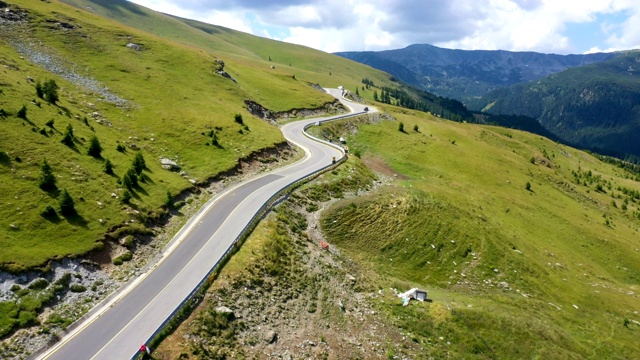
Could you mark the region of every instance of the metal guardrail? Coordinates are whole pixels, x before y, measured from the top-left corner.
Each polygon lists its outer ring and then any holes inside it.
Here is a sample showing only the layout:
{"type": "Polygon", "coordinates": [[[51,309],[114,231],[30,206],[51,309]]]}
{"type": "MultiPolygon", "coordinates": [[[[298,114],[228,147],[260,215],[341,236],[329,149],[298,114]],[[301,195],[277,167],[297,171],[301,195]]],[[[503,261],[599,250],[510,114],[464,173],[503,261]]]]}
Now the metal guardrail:
{"type": "MultiPolygon", "coordinates": [[[[229,259],[229,255],[236,251],[263,218],[273,207],[281,197],[303,184],[322,174],[335,168],[347,160],[346,154],[343,148],[340,146],[313,136],[307,133],[306,130],[318,124],[366,114],[366,112],[357,112],[329,119],[319,120],[313,123],[306,125],[303,129],[303,133],[306,137],[338,149],[342,152],[342,157],[335,162],[324,167],[312,173],[300,178],[285,186],[274,194],[263,204],[220,258],[212,267],[209,272],[201,281],[147,340],[144,344],[148,344],[152,348],[165,338],[164,337],[174,330],[173,327],[178,325],[182,316],[189,314],[201,300],[213,280],[211,276],[223,266],[224,266],[229,259]]],[[[138,359],[141,354],[139,350],[130,359],[138,359]]]]}

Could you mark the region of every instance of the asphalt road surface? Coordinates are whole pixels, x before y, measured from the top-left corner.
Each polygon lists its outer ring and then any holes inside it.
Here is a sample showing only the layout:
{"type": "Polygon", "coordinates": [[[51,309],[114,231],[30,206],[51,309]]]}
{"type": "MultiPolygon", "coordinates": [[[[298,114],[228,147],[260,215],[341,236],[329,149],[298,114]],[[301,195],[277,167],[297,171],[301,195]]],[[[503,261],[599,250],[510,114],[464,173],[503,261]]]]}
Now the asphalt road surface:
{"type": "MultiPolygon", "coordinates": [[[[345,115],[292,122],[282,127],[283,134],[288,140],[305,149],[306,155],[301,161],[237,185],[219,194],[203,207],[176,236],[163,251],[162,257],[152,268],[130,283],[114,297],[102,303],[85,319],[60,341],[37,358],[50,360],[97,359],[129,359],[136,355],[139,348],[163,323],[211,270],[260,208],[270,197],[289,184],[330,164],[333,158],[340,159],[343,155],[341,150],[313,140],[302,134],[306,125],[342,117],[345,115]]],[[[338,98],[350,109],[352,114],[364,112],[364,105],[353,103],[340,99],[341,89],[326,89],[330,94],[338,98]]]]}

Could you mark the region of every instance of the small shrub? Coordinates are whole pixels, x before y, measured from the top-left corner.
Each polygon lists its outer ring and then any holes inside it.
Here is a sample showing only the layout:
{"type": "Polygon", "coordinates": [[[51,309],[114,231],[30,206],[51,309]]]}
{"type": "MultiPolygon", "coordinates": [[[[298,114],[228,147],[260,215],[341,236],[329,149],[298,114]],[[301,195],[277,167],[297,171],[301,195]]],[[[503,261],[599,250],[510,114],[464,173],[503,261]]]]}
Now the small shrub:
{"type": "Polygon", "coordinates": [[[173,196],[170,191],[167,190],[165,200],[165,205],[167,209],[172,209],[174,204],[173,203],[173,196]]]}
{"type": "Polygon", "coordinates": [[[235,114],[234,119],[235,122],[239,124],[244,125],[243,118],[241,114],[235,114]]]}
{"type": "Polygon", "coordinates": [[[416,123],[416,125],[414,125],[413,129],[415,132],[419,132],[419,127],[416,123]]]}
{"type": "Polygon", "coordinates": [[[403,132],[404,132],[404,126],[403,122],[400,122],[398,126],[398,131],[403,132]]]}
{"type": "Polygon", "coordinates": [[[29,284],[28,288],[32,290],[42,290],[46,288],[49,284],[49,283],[46,279],[42,278],[38,278],[40,279],[37,279],[30,284],[29,284]]]}
{"type": "Polygon", "coordinates": [[[132,260],[133,256],[131,252],[124,252],[120,257],[124,262],[132,260]]]}
{"type": "Polygon", "coordinates": [[[124,145],[120,144],[119,143],[116,147],[116,149],[117,151],[122,153],[126,152],[126,149],[124,145]]]}
{"type": "Polygon", "coordinates": [[[84,286],[80,284],[72,284],[69,288],[70,291],[75,293],[79,293],[87,291],[87,288],[84,286]]]}
{"type": "Polygon", "coordinates": [[[40,213],[41,216],[47,219],[52,219],[57,218],[57,213],[53,207],[49,205],[45,207],[40,213]]]}
{"type": "Polygon", "coordinates": [[[531,183],[529,182],[528,181],[525,185],[525,189],[528,191],[531,191],[531,183]]]}
{"type": "Polygon", "coordinates": [[[21,109],[17,112],[17,117],[26,120],[27,118],[27,110],[26,106],[23,105],[21,109]]]}
{"type": "Polygon", "coordinates": [[[122,245],[125,247],[129,248],[133,246],[135,242],[135,237],[131,235],[127,235],[122,241],[122,245]]]}
{"type": "Polygon", "coordinates": [[[133,254],[130,252],[128,251],[113,259],[113,264],[117,266],[121,265],[125,262],[129,261],[133,258],[133,254]]]}
{"type": "Polygon", "coordinates": [[[23,288],[19,285],[17,284],[14,284],[10,289],[10,291],[14,292],[14,293],[19,291],[23,288]]]}

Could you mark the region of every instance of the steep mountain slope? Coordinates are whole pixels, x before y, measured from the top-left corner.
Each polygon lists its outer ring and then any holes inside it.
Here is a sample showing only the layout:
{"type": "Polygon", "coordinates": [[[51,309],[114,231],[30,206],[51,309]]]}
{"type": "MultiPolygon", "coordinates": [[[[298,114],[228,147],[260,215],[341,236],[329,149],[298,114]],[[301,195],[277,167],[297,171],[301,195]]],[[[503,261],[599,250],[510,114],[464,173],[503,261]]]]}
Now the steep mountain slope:
{"type": "MultiPolygon", "coordinates": [[[[266,54],[263,59],[253,53],[262,39],[230,31],[222,37],[213,36],[158,13],[144,14],[169,30],[181,27],[211,38],[210,48],[204,49],[155,36],[58,2],[38,2],[20,0],[9,2],[9,8],[0,15],[0,59],[3,75],[0,81],[0,150],[2,154],[0,173],[2,192],[9,201],[0,209],[0,266],[15,271],[47,264],[50,259],[77,255],[103,246],[105,234],[116,231],[145,231],[139,224],[163,215],[168,192],[173,196],[234,167],[239,160],[257,151],[286,143],[277,128],[251,115],[246,109],[245,100],[253,100],[274,111],[321,107],[334,99],[310,86],[309,82],[325,81],[336,86],[342,82],[359,83],[364,76],[389,84],[388,75],[338,57],[320,52],[305,53],[301,47],[292,46],[299,67],[294,71],[279,65],[271,69],[266,54]],[[122,182],[138,152],[145,158],[147,170],[137,174],[143,182],[128,187],[122,182]],[[66,189],[74,201],[78,215],[66,218],[60,215],[58,197],[66,189]],[[37,186],[45,159],[52,169],[57,188],[46,191],[37,186]],[[58,86],[58,102],[38,97],[36,86],[51,80],[58,86]],[[104,149],[97,159],[86,154],[93,135],[104,149]],[[339,78],[329,76],[331,62],[351,67],[339,78]],[[183,173],[167,171],[161,167],[159,157],[175,161],[183,173]],[[114,175],[103,172],[106,159],[112,163],[114,175]],[[126,189],[133,197],[129,204],[121,202],[126,189]],[[68,128],[72,130],[72,141],[61,142],[68,128]],[[218,74],[223,69],[233,80],[218,74]],[[242,115],[241,124],[234,119],[236,114],[242,115]],[[23,105],[25,114],[20,116],[23,105]]],[[[287,53],[288,44],[269,42],[279,46],[274,53],[287,53]]],[[[125,7],[136,14],[147,10],[125,7]]],[[[115,6],[116,2],[99,2],[115,6]]]]}
{"type": "MultiPolygon", "coordinates": [[[[382,88],[403,93],[413,108],[453,117],[459,120],[471,120],[471,115],[459,102],[437,96],[405,85],[390,75],[353,62],[306,47],[258,37],[223,27],[155,12],[122,0],[111,1],[93,0],[62,0],[65,2],[80,8],[118,21],[141,30],[184,44],[205,50],[222,57],[243,62],[259,63],[313,83],[341,85],[347,90],[355,93],[365,79],[375,84],[379,93],[382,88]]],[[[363,88],[361,93],[357,95],[367,100],[374,100],[374,91],[367,91],[363,88]]]]}
{"type": "Polygon", "coordinates": [[[573,67],[580,66],[605,60],[611,58],[613,54],[603,53],[580,55],[560,55],[529,52],[489,51],[480,50],[472,51],[447,49],[425,44],[415,44],[402,49],[373,52],[340,52],[336,54],[352,60],[366,64],[378,69],[385,71],[403,81],[435,94],[460,100],[466,102],[497,88],[530,81],[573,67]]]}
{"type": "Polygon", "coordinates": [[[625,359],[640,351],[640,344],[635,339],[640,326],[638,287],[640,283],[640,252],[638,240],[640,223],[640,171],[628,171],[601,162],[589,154],[528,133],[489,126],[453,123],[421,114],[404,114],[387,108],[397,121],[372,122],[367,119],[330,124],[316,130],[329,138],[344,137],[351,148],[368,164],[394,180],[391,185],[357,197],[342,200],[322,214],[321,223],[329,242],[358,263],[362,273],[359,278],[372,279],[371,287],[362,292],[376,294],[376,308],[394,319],[408,339],[422,347],[419,355],[404,354],[411,358],[441,358],[478,359],[499,358],[596,359],[600,358],[625,359]],[[402,292],[414,287],[426,289],[434,303],[412,302],[404,308],[390,287],[402,292]],[[398,132],[399,120],[408,128],[417,124],[419,131],[398,132]]]}
{"type": "Polygon", "coordinates": [[[472,105],[477,108],[494,114],[520,114],[535,118],[547,129],[565,141],[587,149],[624,158],[630,156],[640,158],[640,143],[637,138],[640,131],[640,51],[629,51],[603,62],[570,69],[547,77],[538,81],[494,91],[472,105]]]}

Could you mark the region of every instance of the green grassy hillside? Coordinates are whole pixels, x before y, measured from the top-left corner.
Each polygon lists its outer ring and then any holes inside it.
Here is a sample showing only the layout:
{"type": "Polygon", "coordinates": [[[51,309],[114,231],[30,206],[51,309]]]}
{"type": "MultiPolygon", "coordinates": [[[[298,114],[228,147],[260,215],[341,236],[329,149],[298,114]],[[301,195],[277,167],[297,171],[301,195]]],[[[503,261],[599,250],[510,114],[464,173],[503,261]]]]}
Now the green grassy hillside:
{"type": "MultiPolygon", "coordinates": [[[[224,28],[161,14],[125,1],[102,1],[74,0],[43,2],[14,0],[4,17],[0,40],[4,76],[1,83],[0,106],[2,110],[0,151],[4,154],[0,176],[4,194],[10,199],[2,209],[0,267],[15,271],[45,264],[49,259],[80,254],[101,246],[103,234],[122,226],[141,228],[138,224],[161,214],[167,192],[175,194],[234,166],[240,157],[285,141],[278,129],[250,115],[245,109],[244,101],[249,98],[274,111],[319,107],[334,99],[311,87],[311,83],[356,88],[364,78],[375,80],[381,86],[395,86],[387,74],[342,58],[305,47],[261,38],[224,28]],[[131,191],[133,198],[131,205],[120,203],[125,187],[119,182],[129,169],[137,150],[145,158],[148,168],[144,174],[146,181],[131,191]],[[39,214],[48,206],[58,210],[57,201],[62,189],[67,189],[76,204],[79,216],[75,219],[57,217],[45,218],[39,214]],[[37,182],[45,157],[57,180],[57,190],[48,192],[38,189],[37,182]],[[54,80],[59,87],[59,101],[54,104],[37,97],[36,84],[54,80]],[[89,140],[95,135],[104,149],[101,158],[95,159],[86,155],[89,140]],[[176,161],[185,174],[171,173],[161,168],[159,161],[161,157],[176,161]],[[72,146],[63,145],[60,140],[69,124],[76,136],[72,146]],[[102,172],[106,158],[115,166],[113,176],[102,172]],[[16,116],[24,105],[27,113],[25,120],[16,116]],[[222,68],[232,77],[233,81],[216,73],[222,68]],[[244,125],[234,122],[235,114],[243,115],[244,125]],[[219,145],[214,147],[213,133],[219,145]],[[117,152],[118,145],[127,150],[117,152]],[[52,119],[53,127],[45,125],[52,119]]],[[[373,98],[373,92],[367,91],[362,97],[373,98]]]]}
{"type": "Polygon", "coordinates": [[[317,131],[329,137],[345,136],[352,151],[377,168],[386,167],[397,175],[393,185],[381,188],[373,194],[341,202],[324,215],[323,227],[330,240],[370,270],[374,283],[388,293],[389,286],[404,291],[412,287],[428,289],[434,302],[401,307],[399,299],[388,294],[379,307],[390,315],[434,357],[473,358],[631,358],[640,351],[637,339],[639,316],[640,254],[640,186],[637,175],[604,163],[585,153],[528,133],[487,126],[453,123],[417,113],[411,114],[388,108],[398,120],[360,126],[354,135],[353,124],[327,124],[317,131]],[[399,123],[403,121],[405,132],[398,131],[399,123]]]}
{"type": "Polygon", "coordinates": [[[127,222],[129,227],[137,227],[150,216],[156,216],[165,202],[167,192],[175,194],[222,171],[232,168],[240,157],[285,141],[278,129],[250,115],[244,108],[244,99],[252,99],[271,109],[314,108],[334,99],[312,88],[299,76],[297,80],[283,71],[273,70],[259,62],[228,58],[190,46],[162,39],[56,2],[12,1],[11,14],[20,14],[23,21],[10,21],[2,25],[0,41],[2,70],[0,102],[3,115],[0,121],[0,150],[3,154],[0,169],[0,184],[5,201],[0,209],[0,262],[2,268],[15,271],[45,264],[49,259],[83,253],[100,246],[103,235],[127,222]],[[133,189],[131,205],[120,203],[125,187],[118,182],[129,169],[134,156],[139,150],[146,162],[145,181],[133,189]],[[46,192],[37,187],[41,166],[46,158],[57,181],[57,190],[46,192]],[[54,104],[36,96],[36,83],[54,80],[58,86],[59,101],[54,104]],[[57,198],[65,188],[74,200],[78,216],[61,217],[57,198]],[[86,155],[89,141],[95,134],[104,150],[98,159],[86,155]],[[185,176],[164,170],[159,162],[161,156],[179,163],[185,176]],[[235,78],[236,83],[215,73],[218,58],[225,61],[225,70],[235,78]],[[65,129],[71,125],[75,138],[71,147],[61,143],[65,129]],[[103,169],[106,158],[114,165],[114,175],[104,174],[103,169]],[[39,215],[48,206],[52,206],[58,215],[50,218],[39,215]],[[245,126],[234,122],[234,114],[242,114],[245,126]],[[129,42],[141,45],[141,52],[126,46],[129,42]],[[17,117],[23,105],[27,111],[24,119],[17,117]],[[213,146],[211,136],[214,131],[220,146],[213,146]]]}
{"type": "MultiPolygon", "coordinates": [[[[272,72],[289,76],[295,75],[299,79],[331,87],[343,86],[354,91],[363,78],[370,78],[381,84],[391,85],[388,75],[364,65],[306,47],[258,37],[223,27],[176,17],[156,12],[123,0],[108,1],[92,0],[61,0],[82,9],[115,20],[128,26],[214,54],[225,60],[229,59],[258,66],[263,70],[268,70],[272,64],[275,68],[272,72]]],[[[252,84],[259,87],[260,84],[252,84]]]]}

